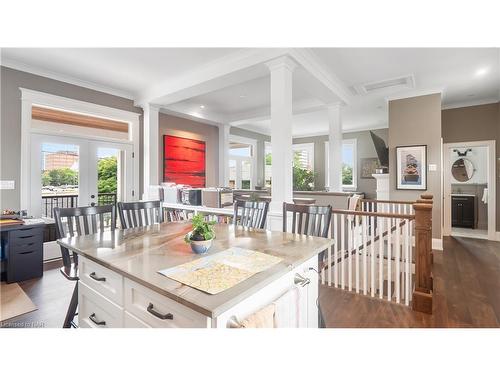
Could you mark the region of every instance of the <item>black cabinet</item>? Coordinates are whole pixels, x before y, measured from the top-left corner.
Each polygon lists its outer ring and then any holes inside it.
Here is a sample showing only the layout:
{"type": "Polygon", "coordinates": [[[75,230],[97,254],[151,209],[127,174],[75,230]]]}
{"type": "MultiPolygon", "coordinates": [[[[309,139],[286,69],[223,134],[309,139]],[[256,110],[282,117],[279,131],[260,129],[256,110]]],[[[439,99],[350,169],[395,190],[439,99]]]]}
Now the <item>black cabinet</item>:
{"type": "Polygon", "coordinates": [[[454,196],[452,195],[451,199],[452,203],[452,227],[476,228],[476,196],[460,196],[462,195],[454,196]]]}
{"type": "Polygon", "coordinates": [[[15,227],[1,228],[1,235],[4,264],[3,268],[5,272],[4,277],[8,283],[17,282],[43,276],[43,251],[44,225],[38,225],[26,226],[20,225],[15,227]]]}

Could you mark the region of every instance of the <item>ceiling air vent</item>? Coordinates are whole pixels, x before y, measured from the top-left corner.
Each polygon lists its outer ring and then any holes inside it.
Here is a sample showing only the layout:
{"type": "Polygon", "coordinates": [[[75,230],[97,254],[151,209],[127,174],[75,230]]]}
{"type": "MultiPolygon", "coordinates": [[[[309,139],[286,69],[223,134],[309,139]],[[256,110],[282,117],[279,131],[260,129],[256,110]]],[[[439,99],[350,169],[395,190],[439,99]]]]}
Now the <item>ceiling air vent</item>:
{"type": "Polygon", "coordinates": [[[380,81],[374,82],[365,83],[353,86],[352,90],[359,95],[366,95],[374,93],[385,93],[394,92],[403,89],[413,89],[415,86],[414,78],[412,74],[407,76],[399,77],[380,81]]]}

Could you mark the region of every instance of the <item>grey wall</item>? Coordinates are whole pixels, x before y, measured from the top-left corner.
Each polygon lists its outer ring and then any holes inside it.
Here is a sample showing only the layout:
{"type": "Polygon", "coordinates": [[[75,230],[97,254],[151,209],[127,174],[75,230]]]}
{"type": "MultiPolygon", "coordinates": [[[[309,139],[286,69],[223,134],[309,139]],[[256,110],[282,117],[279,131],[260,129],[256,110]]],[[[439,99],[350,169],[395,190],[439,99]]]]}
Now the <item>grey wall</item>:
{"type": "MultiPolygon", "coordinates": [[[[142,109],[134,106],[133,101],[128,99],[108,94],[36,75],[7,68],[2,66],[0,71],[1,91],[1,123],[0,130],[1,146],[0,179],[5,180],[15,180],[16,190],[1,190],[1,208],[21,209],[20,204],[20,158],[21,136],[21,94],[20,87],[65,97],[138,113],[142,113],[142,109]]],[[[142,135],[142,118],[140,134],[142,135]]]]}
{"type": "Polygon", "coordinates": [[[230,127],[230,134],[243,137],[254,139],[257,141],[256,159],[257,161],[256,171],[257,177],[255,181],[258,186],[264,186],[264,181],[265,173],[264,169],[265,155],[265,142],[270,142],[271,140],[270,136],[258,133],[235,127],[230,127]]]}
{"type": "Polygon", "coordinates": [[[433,238],[441,238],[441,206],[442,200],[441,185],[441,94],[434,94],[389,101],[389,153],[390,165],[389,169],[390,177],[390,200],[417,200],[422,193],[432,193],[434,197],[433,220],[433,238]],[[396,146],[404,146],[406,145],[427,145],[427,163],[437,165],[437,171],[427,171],[427,191],[396,190],[396,146]]]}
{"type": "Polygon", "coordinates": [[[496,140],[497,175],[496,178],[496,230],[500,232],[500,130],[500,102],[498,103],[442,110],[442,134],[444,143],[449,143],[475,141],[496,140]]]}
{"type": "MultiPolygon", "coordinates": [[[[376,151],[371,138],[369,131],[361,131],[355,132],[343,133],[343,139],[357,139],[357,191],[364,192],[367,198],[376,198],[376,183],[375,179],[360,179],[361,167],[361,159],[366,158],[377,157],[376,151]]],[[[310,143],[314,143],[314,148],[315,186],[315,190],[325,190],[325,178],[326,174],[325,165],[325,142],[328,141],[328,136],[317,136],[313,137],[293,138],[293,144],[310,143]]],[[[388,136],[388,129],[378,129],[373,131],[387,142],[388,136]]]]}
{"type": "Polygon", "coordinates": [[[163,135],[171,135],[193,139],[201,140],[206,142],[206,187],[213,187],[218,186],[219,161],[218,152],[219,143],[218,138],[218,127],[162,113],[159,114],[159,135],[158,139],[159,143],[159,174],[161,183],[163,176],[163,135]]]}

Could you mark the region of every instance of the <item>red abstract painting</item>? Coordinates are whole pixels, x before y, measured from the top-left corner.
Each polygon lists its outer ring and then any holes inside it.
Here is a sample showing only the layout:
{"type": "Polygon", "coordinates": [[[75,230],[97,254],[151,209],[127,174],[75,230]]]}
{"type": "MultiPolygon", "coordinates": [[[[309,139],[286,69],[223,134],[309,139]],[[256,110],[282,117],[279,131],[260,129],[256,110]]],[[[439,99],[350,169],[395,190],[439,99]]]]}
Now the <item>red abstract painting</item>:
{"type": "Polygon", "coordinates": [[[164,163],[163,168],[163,181],[189,185],[193,187],[205,187],[206,176],[205,169],[205,157],[206,147],[204,141],[190,139],[168,135],[164,135],[163,138],[164,163]]]}

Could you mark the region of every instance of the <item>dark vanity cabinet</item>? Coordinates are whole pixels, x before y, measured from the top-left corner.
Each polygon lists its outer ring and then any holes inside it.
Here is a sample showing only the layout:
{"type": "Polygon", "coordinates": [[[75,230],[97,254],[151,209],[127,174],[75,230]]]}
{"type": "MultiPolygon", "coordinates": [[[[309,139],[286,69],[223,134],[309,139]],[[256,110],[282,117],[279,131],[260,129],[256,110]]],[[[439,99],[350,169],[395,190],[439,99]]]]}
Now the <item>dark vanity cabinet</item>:
{"type": "Polygon", "coordinates": [[[455,227],[472,228],[473,230],[476,226],[476,197],[471,195],[472,196],[460,195],[452,195],[451,199],[452,205],[452,226],[455,227]]]}

